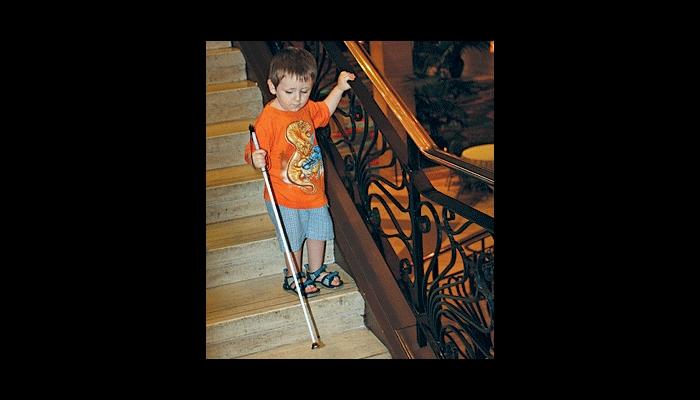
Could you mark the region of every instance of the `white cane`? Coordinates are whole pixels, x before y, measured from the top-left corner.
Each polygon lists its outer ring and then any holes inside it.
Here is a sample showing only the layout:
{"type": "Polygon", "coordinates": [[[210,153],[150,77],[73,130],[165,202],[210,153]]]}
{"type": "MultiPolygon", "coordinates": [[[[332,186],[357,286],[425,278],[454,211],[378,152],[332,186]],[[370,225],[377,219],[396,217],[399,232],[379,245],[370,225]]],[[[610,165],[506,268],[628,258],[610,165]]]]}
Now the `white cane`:
{"type": "MultiPolygon", "coordinates": [[[[283,223],[278,210],[274,194],[271,185],[267,168],[265,167],[261,168],[266,186],[272,206],[274,216],[280,231],[280,236],[285,249],[285,256],[286,256],[290,266],[297,270],[298,268],[289,244],[287,240],[283,223]]],[[[296,285],[296,289],[304,314],[312,341],[312,350],[320,346],[316,340],[319,336],[310,322],[309,313],[307,309],[307,306],[302,296],[301,287],[300,283],[297,278],[296,270],[292,270],[292,276],[296,285]]],[[[255,134],[253,125],[249,125],[250,133],[256,150],[260,149],[256,134],[255,134]]]]}

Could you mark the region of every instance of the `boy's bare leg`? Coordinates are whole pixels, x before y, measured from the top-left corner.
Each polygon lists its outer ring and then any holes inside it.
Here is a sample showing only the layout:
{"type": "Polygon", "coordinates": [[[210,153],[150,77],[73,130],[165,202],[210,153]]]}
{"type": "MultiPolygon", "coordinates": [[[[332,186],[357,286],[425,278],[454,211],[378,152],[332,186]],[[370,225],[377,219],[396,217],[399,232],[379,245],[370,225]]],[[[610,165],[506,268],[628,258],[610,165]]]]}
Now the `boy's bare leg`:
{"type": "MultiPolygon", "coordinates": [[[[299,251],[293,252],[293,255],[297,265],[299,266],[299,269],[301,269],[302,251],[303,247],[299,251]]],[[[285,254],[285,263],[287,267],[288,275],[286,276],[292,276],[290,271],[300,272],[293,266],[289,265],[288,257],[285,254]]],[[[307,294],[316,292],[320,289],[310,286],[306,286],[305,291],[307,294]]],[[[290,283],[292,288],[296,289],[296,284],[295,286],[293,279],[290,283]]]]}
{"type": "MultiPolygon", "coordinates": [[[[309,269],[310,272],[314,272],[320,268],[323,263],[325,253],[325,249],[326,241],[322,240],[306,239],[308,253],[309,269]]],[[[339,285],[339,279],[337,275],[331,282],[332,285],[339,285]]],[[[317,279],[317,281],[321,281],[324,276],[328,274],[328,272],[323,272],[317,279]]]]}

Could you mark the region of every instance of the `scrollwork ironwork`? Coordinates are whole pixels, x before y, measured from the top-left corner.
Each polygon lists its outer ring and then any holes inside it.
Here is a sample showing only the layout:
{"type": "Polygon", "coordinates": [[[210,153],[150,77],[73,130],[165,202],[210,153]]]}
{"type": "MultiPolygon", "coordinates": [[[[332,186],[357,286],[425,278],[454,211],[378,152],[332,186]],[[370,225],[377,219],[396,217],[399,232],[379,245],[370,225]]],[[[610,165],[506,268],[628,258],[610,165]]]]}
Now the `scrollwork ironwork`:
{"type": "MultiPolygon", "coordinates": [[[[379,126],[376,115],[370,115],[367,105],[374,101],[371,96],[360,99],[353,90],[348,90],[332,116],[334,129],[327,135],[327,143],[334,145],[343,160],[342,182],[358,208],[380,249],[382,239],[391,240],[396,254],[400,254],[398,285],[414,309],[420,330],[439,357],[446,358],[493,358],[494,310],[494,231],[482,227],[467,217],[463,207],[471,207],[452,197],[450,201],[428,198],[415,187],[414,176],[420,173],[420,165],[409,165],[410,159],[399,158],[397,149],[393,149],[379,126]],[[432,247],[432,255],[423,257],[424,247],[432,247]]],[[[311,97],[318,100],[329,85],[334,84],[340,69],[338,65],[348,61],[334,60],[320,42],[305,42],[304,46],[316,56],[319,69],[316,88],[311,97]]],[[[359,78],[355,84],[364,85],[359,78]]]]}

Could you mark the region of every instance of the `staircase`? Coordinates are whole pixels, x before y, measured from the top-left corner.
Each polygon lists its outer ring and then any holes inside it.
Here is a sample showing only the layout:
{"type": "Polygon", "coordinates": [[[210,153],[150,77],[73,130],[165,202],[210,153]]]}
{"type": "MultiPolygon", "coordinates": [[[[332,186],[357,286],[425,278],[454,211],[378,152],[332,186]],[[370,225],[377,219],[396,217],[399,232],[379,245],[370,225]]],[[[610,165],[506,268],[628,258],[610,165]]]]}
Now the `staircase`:
{"type": "MultiPolygon", "coordinates": [[[[308,300],[312,322],[318,330],[321,347],[312,351],[310,337],[298,296],[282,290],[284,258],[280,252],[272,223],[266,212],[262,198],[263,180],[261,172],[244,163],[243,152],[248,140],[248,127],[262,109],[262,95],[255,82],[247,80],[246,65],[242,53],[228,41],[207,41],[206,46],[206,138],[206,187],[206,352],[207,358],[321,358],[336,359],[391,358],[387,349],[364,325],[365,303],[353,280],[335,261],[335,250],[332,240],[327,243],[325,262],[331,270],[338,270],[345,284],[340,289],[328,289],[320,285],[321,294],[308,300]]],[[[304,253],[304,263],[308,262],[304,253]]]]}

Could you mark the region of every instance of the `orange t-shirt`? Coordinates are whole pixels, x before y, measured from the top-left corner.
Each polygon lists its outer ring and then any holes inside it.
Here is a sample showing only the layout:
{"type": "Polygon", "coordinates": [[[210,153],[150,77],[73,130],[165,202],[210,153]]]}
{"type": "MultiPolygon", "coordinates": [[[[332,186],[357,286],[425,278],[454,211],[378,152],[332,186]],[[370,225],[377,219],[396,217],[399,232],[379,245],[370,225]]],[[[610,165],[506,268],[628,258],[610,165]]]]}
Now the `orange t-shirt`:
{"type": "MultiPolygon", "coordinates": [[[[325,191],[324,172],[320,149],[316,139],[315,128],[327,125],[330,118],[329,111],[325,103],[309,101],[304,107],[295,112],[284,111],[272,107],[271,102],[265,106],[255,123],[255,131],[261,149],[267,150],[267,164],[270,180],[277,203],[288,208],[303,209],[318,208],[328,203],[325,191]]],[[[256,149],[251,139],[245,150],[245,161],[252,165],[250,154],[256,149]]],[[[263,192],[264,199],[269,201],[269,194],[264,187],[263,192]]]]}

